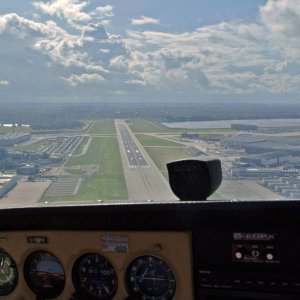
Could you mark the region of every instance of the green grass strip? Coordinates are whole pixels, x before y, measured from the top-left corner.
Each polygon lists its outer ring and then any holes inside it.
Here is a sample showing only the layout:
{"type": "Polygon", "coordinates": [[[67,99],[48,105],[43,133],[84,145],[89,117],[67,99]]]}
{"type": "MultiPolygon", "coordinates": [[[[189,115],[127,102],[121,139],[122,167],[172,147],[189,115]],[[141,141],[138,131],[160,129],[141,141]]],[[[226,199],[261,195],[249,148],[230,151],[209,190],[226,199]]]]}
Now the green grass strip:
{"type": "Polygon", "coordinates": [[[136,134],[136,136],[142,145],[146,147],[148,146],[152,146],[171,147],[184,147],[184,145],[180,143],[174,142],[166,139],[153,136],[149,135],[141,134],[136,134]]]}
{"type": "Polygon", "coordinates": [[[88,133],[93,134],[114,134],[116,133],[113,119],[103,119],[101,120],[96,120],[93,124],[91,128],[88,133]]]}
{"type": "Polygon", "coordinates": [[[85,155],[78,157],[71,158],[67,167],[90,164],[96,164],[100,166],[98,172],[83,181],[77,195],[56,197],[43,197],[41,201],[80,201],[103,200],[124,200],[128,199],[126,184],[123,172],[122,164],[118,145],[117,138],[113,137],[96,137],[92,139],[90,147],[85,155]]]}

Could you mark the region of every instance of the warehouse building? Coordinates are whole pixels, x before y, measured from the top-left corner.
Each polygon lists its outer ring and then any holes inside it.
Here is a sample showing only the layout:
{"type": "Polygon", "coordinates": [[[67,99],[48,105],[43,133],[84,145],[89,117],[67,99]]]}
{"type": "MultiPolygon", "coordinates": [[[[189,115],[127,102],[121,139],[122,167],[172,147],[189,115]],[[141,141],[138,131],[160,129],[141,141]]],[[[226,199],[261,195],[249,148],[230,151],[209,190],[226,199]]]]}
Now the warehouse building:
{"type": "Polygon", "coordinates": [[[16,170],[18,175],[23,175],[30,176],[38,174],[40,172],[39,167],[38,165],[32,164],[28,164],[24,163],[17,166],[16,170]]]}
{"type": "Polygon", "coordinates": [[[182,139],[185,140],[198,140],[200,139],[200,135],[196,133],[182,133],[181,136],[182,139]]]}
{"type": "Polygon", "coordinates": [[[260,128],[256,125],[246,124],[241,124],[233,123],[235,124],[231,124],[231,129],[235,130],[244,131],[253,131],[257,132],[259,129],[260,128]]]}
{"type": "Polygon", "coordinates": [[[260,183],[267,188],[287,198],[292,199],[300,199],[299,194],[300,196],[300,179],[298,176],[293,178],[289,177],[281,177],[274,179],[263,178],[260,183]]]}
{"type": "Polygon", "coordinates": [[[287,177],[291,176],[295,177],[299,175],[299,171],[295,170],[289,171],[271,168],[237,168],[233,167],[230,171],[229,175],[234,178],[255,178],[255,179],[267,177],[287,177]]]}
{"type": "Polygon", "coordinates": [[[290,153],[282,151],[276,151],[274,152],[269,152],[260,154],[250,155],[243,157],[241,157],[240,161],[244,163],[246,163],[257,166],[278,166],[293,160],[293,156],[290,153]]]}
{"type": "Polygon", "coordinates": [[[255,143],[261,142],[267,140],[263,137],[259,137],[248,135],[240,135],[236,136],[226,136],[221,139],[221,146],[228,148],[237,148],[239,149],[244,148],[255,143]]]}
{"type": "Polygon", "coordinates": [[[251,154],[269,153],[272,152],[283,152],[290,156],[300,156],[300,146],[296,145],[288,144],[283,142],[273,141],[263,141],[265,142],[260,142],[252,143],[246,146],[245,147],[245,152],[251,154]]]}

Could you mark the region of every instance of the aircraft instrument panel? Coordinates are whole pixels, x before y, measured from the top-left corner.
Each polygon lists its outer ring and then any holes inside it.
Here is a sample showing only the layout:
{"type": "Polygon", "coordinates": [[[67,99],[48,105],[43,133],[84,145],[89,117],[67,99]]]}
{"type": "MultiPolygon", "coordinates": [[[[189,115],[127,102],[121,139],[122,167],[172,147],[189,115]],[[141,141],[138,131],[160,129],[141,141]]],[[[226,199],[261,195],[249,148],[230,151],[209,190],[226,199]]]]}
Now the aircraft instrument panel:
{"type": "Polygon", "coordinates": [[[144,299],[155,299],[160,300],[175,299],[193,299],[191,237],[189,232],[162,232],[106,231],[85,232],[79,231],[24,231],[22,232],[1,232],[0,237],[0,299],[59,299],[125,299],[129,295],[138,295],[144,299]]]}
{"type": "Polygon", "coordinates": [[[57,206],[18,208],[0,210],[0,299],[10,299],[23,300],[31,299],[42,300],[50,299],[71,300],[222,300],[300,300],[300,201],[288,201],[221,202],[214,201],[208,202],[137,203],[71,206],[57,206]]]}

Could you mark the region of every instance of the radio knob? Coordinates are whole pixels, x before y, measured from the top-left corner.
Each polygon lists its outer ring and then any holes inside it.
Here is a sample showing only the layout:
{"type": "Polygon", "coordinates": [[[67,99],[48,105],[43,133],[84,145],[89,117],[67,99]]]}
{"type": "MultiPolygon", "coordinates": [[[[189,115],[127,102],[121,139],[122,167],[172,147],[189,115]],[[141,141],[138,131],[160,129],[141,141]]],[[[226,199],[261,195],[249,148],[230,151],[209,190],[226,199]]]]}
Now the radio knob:
{"type": "Polygon", "coordinates": [[[241,258],[242,260],[243,255],[244,254],[240,251],[237,251],[235,254],[235,258],[240,260],[241,258]]]}
{"type": "Polygon", "coordinates": [[[268,261],[272,261],[274,259],[274,255],[271,253],[267,253],[266,257],[268,261]]]}
{"type": "Polygon", "coordinates": [[[254,248],[251,252],[252,257],[255,257],[256,258],[260,256],[260,254],[259,250],[255,249],[254,248]]]}

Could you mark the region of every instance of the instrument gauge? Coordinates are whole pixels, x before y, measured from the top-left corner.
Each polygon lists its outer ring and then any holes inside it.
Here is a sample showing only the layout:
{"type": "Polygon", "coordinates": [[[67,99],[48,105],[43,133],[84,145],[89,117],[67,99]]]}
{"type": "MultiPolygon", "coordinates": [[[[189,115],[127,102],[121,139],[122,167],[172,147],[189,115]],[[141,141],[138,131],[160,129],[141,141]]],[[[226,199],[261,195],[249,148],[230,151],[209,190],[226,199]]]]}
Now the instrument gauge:
{"type": "Polygon", "coordinates": [[[175,293],[176,289],[176,281],[173,273],[169,266],[164,261],[157,257],[149,255],[144,255],[146,256],[141,256],[132,261],[128,267],[126,273],[126,283],[128,291],[130,295],[138,295],[144,300],[168,300],[172,299],[175,293]]]}
{"type": "Polygon", "coordinates": [[[72,272],[72,276],[74,285],[77,293],[83,297],[83,299],[111,299],[115,294],[117,290],[118,284],[117,276],[115,270],[111,264],[108,259],[96,253],[88,253],[79,257],[74,264],[72,272]]]}
{"type": "Polygon", "coordinates": [[[18,280],[18,273],[17,269],[16,264],[12,258],[5,252],[2,250],[0,250],[0,296],[4,296],[10,294],[15,288],[17,284],[18,280]]]}
{"type": "Polygon", "coordinates": [[[32,253],[28,256],[25,262],[24,267],[24,275],[26,282],[29,287],[37,296],[49,298],[54,298],[59,296],[63,290],[65,285],[65,273],[62,265],[58,259],[52,254],[46,251],[40,251],[40,250],[32,253]]]}

